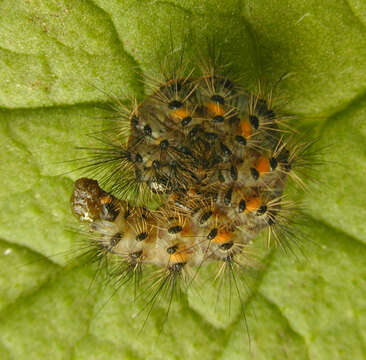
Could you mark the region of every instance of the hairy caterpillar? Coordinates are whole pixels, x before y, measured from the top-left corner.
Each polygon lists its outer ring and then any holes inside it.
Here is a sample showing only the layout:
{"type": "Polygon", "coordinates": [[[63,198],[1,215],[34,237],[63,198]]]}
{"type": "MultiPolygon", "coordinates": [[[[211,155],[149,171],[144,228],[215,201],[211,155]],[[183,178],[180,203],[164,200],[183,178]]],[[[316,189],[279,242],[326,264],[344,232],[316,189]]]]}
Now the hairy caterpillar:
{"type": "Polygon", "coordinates": [[[189,287],[202,267],[209,263],[217,263],[217,272],[212,274],[212,279],[219,278],[219,283],[231,282],[237,297],[242,298],[239,276],[253,262],[250,249],[259,232],[267,231],[267,246],[279,246],[286,251],[293,248],[299,236],[295,229],[298,212],[295,202],[287,199],[283,192],[288,179],[294,179],[302,192],[304,185],[301,170],[311,165],[312,142],[299,140],[286,122],[287,118],[273,108],[271,91],[266,94],[259,88],[256,93],[249,91],[232,79],[215,55],[199,66],[195,71],[187,71],[182,64],[164,75],[164,81],[153,80],[151,94],[140,103],[133,100],[129,109],[118,100],[113,105],[112,126],[97,139],[101,145],[87,149],[89,156],[81,169],[92,173],[102,183],[103,190],[95,179],[81,178],[76,181],[71,201],[72,210],[79,220],[87,224],[90,235],[88,239],[96,260],[107,265],[109,275],[116,278],[120,285],[132,280],[138,293],[145,268],[157,267],[161,269],[155,279],[145,282],[149,311],[161,297],[167,297],[170,305],[177,292],[189,287]],[[155,200],[155,207],[151,208],[151,200],[155,200]]]}
{"type": "MultiPolygon", "coordinates": [[[[365,247],[360,241],[365,241],[364,148],[365,141],[364,57],[365,41],[362,24],[363,14],[356,2],[284,2],[278,1],[214,2],[69,1],[15,2],[5,0],[2,4],[1,35],[2,169],[2,271],[7,273],[1,279],[2,306],[0,359],[49,358],[50,352],[55,358],[102,359],[230,359],[234,358],[295,359],[362,358],[364,338],[364,269],[365,247]],[[105,105],[109,99],[105,94],[115,94],[122,101],[133,94],[141,102],[143,93],[147,93],[135,74],[155,70],[154,79],[163,84],[166,80],[160,77],[158,49],[169,45],[169,22],[180,46],[179,33],[191,26],[199,38],[200,47],[210,35],[234,66],[228,78],[257,94],[256,79],[261,78],[273,85],[285,71],[292,75],[275,87],[273,108],[277,116],[283,111],[305,116],[304,122],[297,117],[288,124],[299,130],[302,125],[311,131],[304,138],[307,142],[312,135],[319,136],[322,146],[331,141],[335,146],[323,155],[333,166],[313,170],[314,175],[320,186],[310,186],[311,191],[304,195],[306,213],[312,218],[309,236],[300,235],[289,223],[284,229],[290,229],[305,245],[311,241],[321,244],[321,248],[311,249],[306,245],[306,261],[300,261],[277,250],[269,250],[253,268],[258,276],[252,284],[251,267],[235,267],[236,277],[250,283],[242,295],[253,345],[249,355],[238,310],[238,298],[234,288],[230,298],[230,276],[217,276],[218,288],[212,286],[222,262],[214,261],[195,267],[188,293],[172,306],[162,334],[152,347],[153,338],[167,311],[164,292],[156,302],[142,333],[137,333],[145,316],[135,316],[141,309],[140,298],[150,284],[162,277],[159,271],[149,274],[154,265],[144,266],[140,283],[136,280],[138,292],[134,303],[134,287],[127,284],[115,293],[105,282],[123,279],[112,276],[122,269],[111,269],[110,276],[90,285],[95,267],[68,268],[62,256],[51,256],[77,246],[90,247],[90,262],[97,258],[92,233],[87,233],[81,246],[67,229],[72,218],[68,204],[76,174],[57,176],[83,164],[63,161],[81,156],[81,152],[73,153],[73,146],[102,146],[95,140],[86,141],[85,132],[99,137],[97,128],[111,121],[94,121],[105,115],[95,105],[105,105]],[[231,310],[214,306],[218,296],[221,303],[232,303],[231,310]],[[38,260],[30,266],[14,269],[16,258],[20,265],[38,260]],[[33,257],[27,257],[28,249],[34,250],[33,257]],[[97,85],[104,93],[89,85],[97,85]],[[199,289],[197,296],[190,291],[199,289]],[[253,51],[256,44],[261,51],[253,51]]],[[[112,190],[103,175],[82,171],[77,176],[95,178],[108,193],[112,190]]],[[[197,63],[188,44],[185,59],[189,70],[196,68],[197,63]]],[[[139,205],[150,204],[150,191],[141,192],[139,205]]],[[[267,232],[265,228],[247,249],[260,245],[267,232]]],[[[286,201],[303,192],[293,191],[286,185],[286,201]]],[[[130,202],[135,195],[132,187],[124,187],[130,202]]],[[[100,256],[102,268],[109,265],[108,256],[100,256]]],[[[248,251],[245,258],[252,259],[253,255],[248,251]]],[[[262,90],[266,99],[270,91],[262,90]]],[[[298,168],[300,180],[305,177],[298,168]]],[[[164,197],[154,193],[153,199],[164,197]]]]}

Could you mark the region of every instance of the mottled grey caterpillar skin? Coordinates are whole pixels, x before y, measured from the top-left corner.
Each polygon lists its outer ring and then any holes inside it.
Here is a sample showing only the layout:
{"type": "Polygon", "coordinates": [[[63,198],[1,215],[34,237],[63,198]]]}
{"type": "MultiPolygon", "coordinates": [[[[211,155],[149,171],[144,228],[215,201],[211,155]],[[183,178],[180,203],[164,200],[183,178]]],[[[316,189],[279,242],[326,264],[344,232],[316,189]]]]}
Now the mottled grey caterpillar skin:
{"type": "Polygon", "coordinates": [[[276,226],[282,206],[281,198],[288,174],[291,168],[290,153],[278,127],[278,118],[265,99],[247,92],[224,77],[204,74],[197,78],[173,79],[162,85],[150,96],[132,111],[129,117],[131,124],[130,135],[124,151],[127,155],[123,160],[132,168],[135,176],[130,182],[145,184],[152,193],[160,193],[164,202],[157,210],[149,210],[118,199],[101,189],[95,180],[83,178],[76,182],[71,204],[74,213],[81,221],[90,223],[90,230],[99,245],[116,261],[131,264],[154,264],[175,271],[180,271],[186,266],[197,266],[207,261],[221,261],[228,262],[244,254],[249,242],[264,229],[276,226]]]}

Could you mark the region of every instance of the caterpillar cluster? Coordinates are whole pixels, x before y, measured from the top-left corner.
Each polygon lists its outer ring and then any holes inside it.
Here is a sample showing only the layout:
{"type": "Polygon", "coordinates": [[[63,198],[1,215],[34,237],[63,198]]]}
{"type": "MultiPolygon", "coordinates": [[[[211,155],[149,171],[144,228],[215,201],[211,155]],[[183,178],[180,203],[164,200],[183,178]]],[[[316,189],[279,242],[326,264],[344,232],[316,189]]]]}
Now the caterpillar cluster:
{"type": "Polygon", "coordinates": [[[97,181],[84,177],[76,181],[71,201],[72,210],[79,220],[88,224],[89,241],[98,259],[112,263],[111,273],[124,281],[140,278],[144,268],[156,266],[163,269],[161,275],[165,281],[158,282],[158,291],[168,284],[172,293],[178,283],[177,279],[186,279],[207,262],[216,262],[220,269],[242,267],[251,262],[247,255],[253,239],[262,231],[268,230],[268,242],[286,248],[290,247],[294,212],[293,202],[286,200],[283,194],[288,179],[292,178],[303,184],[296,170],[305,164],[308,144],[297,141],[289,129],[283,126],[284,118],[273,109],[271,95],[249,92],[226,75],[224,70],[211,63],[201,67],[197,75],[170,74],[140,103],[135,102],[128,110],[119,101],[113,105],[116,124],[103,140],[103,147],[89,149],[92,153],[90,162],[82,168],[93,168],[103,184],[107,184],[108,190],[102,190],[97,181]],[[149,200],[155,197],[160,201],[154,209],[149,206],[149,200]],[[126,197],[129,191],[135,194],[134,202],[126,197]]]}

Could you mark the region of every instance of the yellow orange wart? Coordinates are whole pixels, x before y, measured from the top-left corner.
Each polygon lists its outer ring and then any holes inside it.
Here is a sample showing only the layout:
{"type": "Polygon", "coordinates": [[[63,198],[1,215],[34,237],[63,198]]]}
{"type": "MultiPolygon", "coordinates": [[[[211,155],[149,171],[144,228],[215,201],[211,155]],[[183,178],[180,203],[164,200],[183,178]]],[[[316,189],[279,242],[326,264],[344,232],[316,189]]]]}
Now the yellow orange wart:
{"type": "Polygon", "coordinates": [[[258,197],[254,197],[249,199],[246,201],[246,207],[245,211],[248,212],[256,211],[259,208],[262,203],[261,199],[258,197]]]}
{"type": "Polygon", "coordinates": [[[225,109],[220,105],[214,102],[208,102],[207,104],[206,102],[206,107],[211,115],[214,116],[224,116],[225,112],[225,109]]]}
{"type": "Polygon", "coordinates": [[[183,119],[190,116],[190,112],[187,109],[183,108],[178,108],[180,109],[176,109],[172,112],[172,116],[179,119],[183,119]]]}
{"type": "Polygon", "coordinates": [[[180,263],[186,263],[188,259],[188,255],[185,249],[185,245],[183,244],[178,244],[178,249],[175,253],[171,254],[169,258],[169,262],[173,264],[180,263]]]}
{"type": "Polygon", "coordinates": [[[252,129],[251,125],[248,120],[245,120],[241,122],[240,126],[241,130],[241,134],[244,138],[248,139],[252,134],[252,129]]]}
{"type": "Polygon", "coordinates": [[[264,156],[260,156],[257,161],[255,167],[256,169],[260,174],[265,173],[270,171],[270,165],[269,160],[268,158],[264,156]]]}
{"type": "Polygon", "coordinates": [[[235,235],[231,232],[220,231],[216,237],[212,240],[213,242],[221,244],[228,243],[234,236],[235,235]]]}

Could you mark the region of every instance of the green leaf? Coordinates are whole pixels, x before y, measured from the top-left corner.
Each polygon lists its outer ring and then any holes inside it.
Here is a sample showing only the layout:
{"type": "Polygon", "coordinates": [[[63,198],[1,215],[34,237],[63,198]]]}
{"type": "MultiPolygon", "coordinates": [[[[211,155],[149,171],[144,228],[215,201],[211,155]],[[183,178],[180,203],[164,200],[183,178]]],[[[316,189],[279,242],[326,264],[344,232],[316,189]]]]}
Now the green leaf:
{"type": "MultiPolygon", "coordinates": [[[[254,359],[360,359],[366,357],[366,229],[365,225],[366,211],[366,74],[365,70],[366,46],[366,6],[363,0],[334,1],[224,0],[139,1],[135,0],[2,0],[0,4],[0,133],[2,148],[0,154],[0,208],[0,359],[7,359],[254,359]],[[280,251],[273,251],[263,258],[263,265],[249,281],[248,291],[243,295],[251,341],[250,347],[234,292],[230,315],[220,305],[215,309],[217,294],[209,289],[211,272],[203,269],[201,280],[189,296],[173,306],[161,335],[160,330],[165,314],[163,305],[158,303],[141,333],[146,313],[139,301],[134,302],[132,288],[122,288],[115,294],[111,286],[92,281],[95,269],[67,265],[68,250],[75,247],[75,237],[68,229],[74,226],[69,208],[69,199],[76,174],[70,172],[75,164],[66,161],[75,158],[74,146],[85,145],[87,133],[98,131],[102,124],[95,119],[104,115],[96,106],[108,102],[110,93],[124,97],[141,96],[144,91],[140,73],[158,73],[162,54],[168,50],[172,40],[178,46],[187,41],[187,34],[194,34],[194,42],[199,43],[213,37],[236,71],[246,74],[248,88],[255,86],[258,77],[273,84],[285,74],[277,89],[285,110],[302,116],[309,131],[318,136],[325,162],[305,197],[306,210],[311,220],[303,244],[305,255],[298,258],[280,251]]],[[[186,43],[188,57],[195,50],[186,43]]],[[[225,292],[221,303],[229,301],[225,292]]]]}

